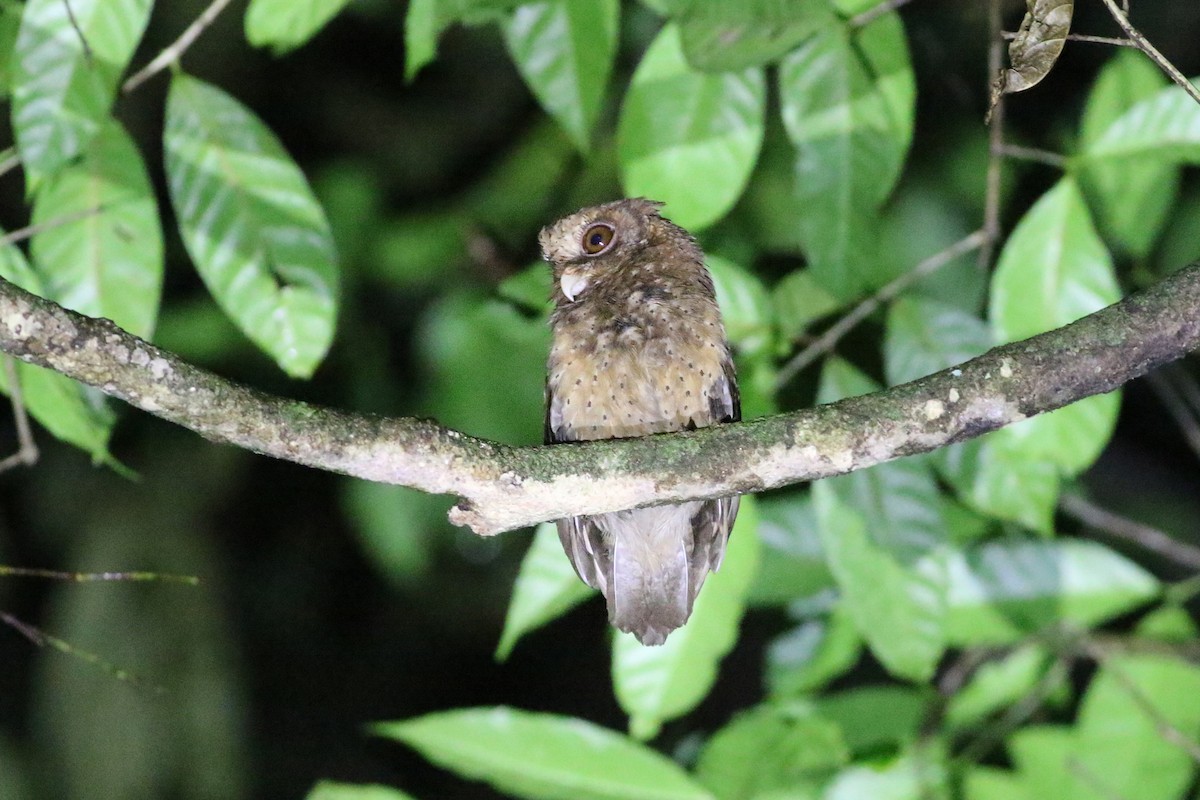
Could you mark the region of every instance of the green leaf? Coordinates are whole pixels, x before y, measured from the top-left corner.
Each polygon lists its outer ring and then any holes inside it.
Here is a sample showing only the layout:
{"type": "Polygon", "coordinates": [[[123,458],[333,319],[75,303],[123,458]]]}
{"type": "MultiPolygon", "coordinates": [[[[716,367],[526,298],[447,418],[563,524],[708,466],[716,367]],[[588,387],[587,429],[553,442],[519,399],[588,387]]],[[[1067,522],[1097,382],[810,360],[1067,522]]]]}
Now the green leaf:
{"type": "Polygon", "coordinates": [[[963,800],[1037,800],[1028,793],[1024,783],[1015,775],[1007,770],[984,766],[973,766],[965,773],[963,784],[963,800]]]}
{"type": "Polygon", "coordinates": [[[8,800],[32,800],[32,776],[34,772],[33,760],[25,746],[19,746],[17,741],[6,734],[0,737],[0,795],[8,800]]]}
{"type": "Polygon", "coordinates": [[[512,444],[533,444],[542,442],[545,370],[545,361],[550,345],[550,331],[542,319],[530,319],[503,301],[452,293],[428,310],[420,322],[416,334],[428,397],[420,409],[444,424],[485,438],[512,444]]]}
{"type": "Polygon", "coordinates": [[[1163,159],[1161,152],[1141,157],[1113,158],[1088,158],[1087,153],[1121,117],[1130,107],[1160,91],[1167,81],[1160,70],[1141,53],[1120,49],[1099,74],[1089,95],[1082,121],[1080,139],[1079,179],[1098,217],[1100,229],[1113,241],[1139,259],[1146,258],[1161,232],[1178,194],[1179,166],[1171,159],[1163,159]]]}
{"type": "Polygon", "coordinates": [[[1165,605],[1148,613],[1137,623],[1136,632],[1138,636],[1156,640],[1183,644],[1200,636],[1200,629],[1186,608],[1176,605],[1165,605]]]}
{"type": "Polygon", "coordinates": [[[405,75],[406,80],[411,81],[421,69],[436,57],[437,41],[445,25],[438,17],[439,0],[410,0],[406,14],[404,27],[405,75]]]}
{"type": "Polygon", "coordinates": [[[1176,208],[1172,210],[1169,221],[1149,267],[1149,271],[1153,280],[1169,275],[1185,265],[1200,259],[1200,190],[1188,185],[1181,195],[1176,208]]]}
{"type": "Polygon", "coordinates": [[[722,800],[760,797],[769,792],[802,788],[814,790],[834,771],[847,763],[850,755],[836,724],[819,716],[808,703],[758,706],[739,715],[712,736],[701,753],[696,768],[696,777],[722,800]]]}
{"type": "Polygon", "coordinates": [[[554,523],[548,522],[538,526],[517,576],[502,635],[495,654],[497,660],[502,661],[506,659],[519,639],[527,633],[561,616],[580,603],[595,595],[596,591],[583,582],[575,572],[564,552],[554,523]]]}
{"type": "MultiPolygon", "coordinates": [[[[939,553],[946,539],[938,491],[929,460],[908,458],[819,482],[814,489],[821,536],[831,569],[843,593],[847,609],[872,650],[889,669],[903,677],[927,678],[941,652],[941,618],[944,613],[944,576],[939,553]]],[[[876,390],[876,384],[840,359],[829,359],[823,372],[817,400],[823,403],[876,390]]]]}
{"type": "Polygon", "coordinates": [[[66,165],[49,178],[38,190],[32,216],[34,226],[47,226],[32,238],[32,254],[50,297],[65,307],[93,317],[105,317],[138,336],[149,339],[154,327],[160,303],[163,274],[163,241],[155,195],[139,152],[118,122],[109,119],[85,148],[80,161],[66,165]]]}
{"type": "Polygon", "coordinates": [[[281,55],[304,44],[347,5],[350,0],[252,0],[245,16],[245,35],[250,44],[257,47],[270,47],[276,55],[281,55]]]}
{"type": "Polygon", "coordinates": [[[680,767],[654,751],[612,731],[575,718],[533,713],[505,707],[467,709],[431,714],[407,721],[376,724],[375,733],[411,746],[433,762],[469,778],[484,780],[502,792],[539,800],[626,800],[632,796],[646,800],[711,800],[711,795],[693,781],[680,767]]]}
{"type": "Polygon", "coordinates": [[[27,192],[31,194],[41,181],[71,159],[81,154],[107,118],[114,98],[117,83],[145,30],[152,4],[151,0],[40,0],[30,0],[25,5],[13,59],[12,119],[17,145],[27,177],[27,192]]]}
{"type": "Polygon", "coordinates": [[[746,186],[763,139],[766,92],[762,70],[755,68],[719,74],[703,74],[689,67],[683,55],[678,27],[666,25],[645,53],[633,77],[623,103],[618,130],[618,155],[627,196],[644,196],[666,202],[665,213],[678,224],[693,231],[709,226],[730,210],[746,186]]]}
{"type": "Polygon", "coordinates": [[[588,151],[592,131],[602,105],[616,50],[619,13],[618,0],[548,0],[519,6],[504,26],[505,39],[510,53],[525,81],[539,102],[563,127],[581,151],[588,151]]]}
{"type": "Polygon", "coordinates": [[[1178,86],[1170,86],[1139,102],[1114,121],[1098,136],[1087,144],[1079,157],[1087,161],[1124,159],[1141,156],[1192,164],[1200,163],[1200,106],[1178,86]]]}
{"type": "Polygon", "coordinates": [[[1009,739],[1008,748],[1030,797],[1036,798],[1052,797],[1056,800],[1100,800],[1079,773],[1077,763],[1076,743],[1069,729],[1053,725],[1030,725],[1017,730],[1009,739]]]}
{"type": "Polygon", "coordinates": [[[1013,706],[1029,693],[1047,672],[1051,659],[1044,648],[1034,645],[1026,645],[996,660],[981,665],[963,688],[952,696],[946,710],[946,723],[953,728],[961,729],[976,725],[989,715],[1013,706]]]}
{"type": "MultiPolygon", "coordinates": [[[[107,445],[115,417],[101,398],[78,383],[46,368],[14,360],[14,366],[25,406],[28,412],[54,436],[91,454],[94,461],[110,461],[107,445]]],[[[27,291],[42,296],[48,295],[40,278],[32,269],[19,249],[13,243],[0,247],[0,276],[27,291]]],[[[11,396],[6,370],[0,368],[0,390],[11,396]]]]}
{"type": "MultiPolygon", "coordinates": [[[[930,299],[918,297],[902,297],[894,303],[888,313],[884,346],[885,370],[889,384],[898,385],[952,367],[986,352],[991,346],[990,333],[982,320],[955,307],[930,299]]],[[[946,398],[951,405],[953,398],[946,398]]]]}
{"type": "Polygon", "coordinates": [[[778,321],[781,337],[788,341],[799,339],[806,333],[811,323],[836,311],[840,305],[838,299],[826,292],[814,278],[810,269],[798,269],[788,274],[774,286],[771,293],[775,316],[778,321]]]}
{"type": "Polygon", "coordinates": [[[1026,338],[1067,324],[1118,301],[1121,296],[1109,254],[1097,235],[1076,182],[1065,176],[1023,216],[1006,243],[992,281],[989,314],[997,339],[1004,342],[1026,338]]]}
{"type": "Polygon", "coordinates": [[[271,355],[289,376],[310,376],[327,352],[334,332],[338,275],[332,238],[326,218],[303,175],[276,138],[251,111],[220,90],[183,73],[174,76],[168,100],[164,140],[168,185],[185,246],[214,298],[255,344],[271,355]]]}
{"type": "Polygon", "coordinates": [[[795,3],[781,3],[774,0],[744,0],[732,3],[721,0],[702,0],[687,4],[678,18],[683,49],[689,63],[698,70],[718,72],[763,65],[778,59],[821,28],[837,24],[838,20],[827,4],[817,2],[795,3]]]}
{"type": "Polygon", "coordinates": [[[435,58],[438,38],[446,28],[457,22],[474,23],[504,21],[503,12],[521,4],[521,0],[411,0],[405,20],[405,78],[411,81],[421,69],[435,58]]]}
{"type": "Polygon", "coordinates": [[[783,605],[795,599],[811,596],[835,587],[824,556],[810,492],[787,492],[758,497],[759,522],[758,533],[764,551],[759,570],[751,595],[751,603],[783,605]]]}
{"type": "Polygon", "coordinates": [[[1076,756],[1081,767],[1113,796],[1136,797],[1140,800],[1173,800],[1182,796],[1195,778],[1195,764],[1187,751],[1164,735],[1163,725],[1172,726],[1191,742],[1194,751],[1200,726],[1200,669],[1184,661],[1162,656],[1140,655],[1113,657],[1101,663],[1100,671],[1091,683],[1081,705],[1076,726],[1076,756]]]}
{"type": "Polygon", "coordinates": [[[1200,669],[1183,661],[1156,655],[1113,656],[1104,659],[1082,702],[1075,729],[1052,726],[1026,727],[1011,737],[1008,748],[1031,797],[1070,800],[1100,800],[1111,797],[1135,797],[1139,800],[1175,800],[1183,796],[1194,779],[1195,765],[1181,743],[1171,741],[1165,731],[1174,730],[1196,745],[1196,731],[1200,729],[1200,669]]]}
{"type": "MultiPolygon", "coordinates": [[[[414,294],[434,288],[444,289],[457,271],[457,267],[467,262],[468,256],[465,234],[472,224],[462,213],[442,211],[421,211],[386,221],[374,232],[366,261],[371,277],[379,279],[403,294],[414,294]]],[[[550,274],[544,263],[541,270],[550,274]]]]}
{"type": "Polygon", "coordinates": [[[926,753],[902,756],[887,764],[854,765],[843,771],[827,786],[823,800],[906,800],[919,800],[947,796],[944,787],[946,777],[940,765],[930,759],[926,753]]]}
{"type": "Polygon", "coordinates": [[[838,495],[842,502],[853,509],[865,520],[871,541],[907,566],[916,563],[947,542],[947,537],[941,513],[941,499],[929,459],[910,457],[825,480],[838,495]]]}
{"type": "Polygon", "coordinates": [[[920,692],[915,689],[892,685],[882,685],[859,688],[825,695],[815,701],[821,716],[837,723],[850,750],[856,755],[875,754],[882,750],[904,748],[916,740],[924,717],[927,713],[926,704],[920,692]]]}
{"type": "Polygon", "coordinates": [[[1049,536],[1052,532],[1060,485],[1059,469],[1050,461],[1029,452],[1011,432],[1010,426],[980,438],[952,446],[941,451],[935,457],[939,472],[955,489],[960,499],[971,508],[999,519],[1017,522],[1049,536]]]}
{"type": "Polygon", "coordinates": [[[760,547],[757,532],[758,517],[754,496],[743,496],[738,516],[721,569],[708,577],[697,599],[690,619],[683,627],[673,632],[662,646],[648,647],[639,644],[631,634],[615,634],[612,665],[614,692],[623,710],[630,716],[630,731],[636,738],[647,739],[657,735],[662,723],[690,711],[708,694],[716,678],[720,662],[736,642],[747,595],[758,564],[760,547]]]}
{"type": "MultiPolygon", "coordinates": [[[[1075,180],[1064,177],[1027,212],[1007,241],[992,279],[989,316],[996,339],[1001,343],[1022,339],[1062,326],[1118,301],[1121,296],[1110,256],[1097,235],[1075,180]]],[[[1008,433],[1016,447],[1029,447],[1029,457],[1049,459],[1070,475],[1090,465],[1113,433],[1120,398],[1114,395],[1089,398],[1071,407],[1027,421],[1017,430],[1008,433]]]]}
{"type": "Polygon", "coordinates": [[[527,310],[544,313],[548,313],[553,307],[551,296],[553,288],[553,280],[551,271],[544,262],[539,262],[518,272],[503,280],[496,289],[499,296],[512,303],[527,310]]]}
{"type": "Polygon", "coordinates": [[[1147,602],[1159,592],[1160,582],[1140,567],[1099,543],[1072,539],[1044,540],[1010,539],[982,544],[952,553],[948,561],[949,582],[947,599],[946,636],[949,643],[962,646],[1008,644],[1051,625],[1065,622],[1084,627],[1093,626],[1147,602]]]}
{"type": "Polygon", "coordinates": [[[13,56],[19,31],[22,14],[24,6],[15,2],[7,2],[0,3],[0,98],[7,98],[11,95],[13,80],[13,56]]]}
{"type": "Polygon", "coordinates": [[[770,350],[774,344],[774,327],[773,309],[766,288],[755,275],[732,261],[717,255],[709,254],[706,259],[707,266],[712,277],[728,338],[740,353],[749,355],[770,350]]]}
{"type": "Polygon", "coordinates": [[[871,539],[866,516],[845,502],[828,479],[814,485],[813,491],[822,539],[831,569],[843,594],[843,603],[872,651],[890,672],[900,677],[922,682],[930,678],[943,649],[944,588],[941,584],[939,559],[931,558],[907,564],[871,539]]]}
{"type": "Polygon", "coordinates": [[[1053,464],[1066,476],[1075,476],[1092,465],[1108,443],[1115,431],[1122,396],[1120,390],[1090,397],[1063,408],[1013,424],[1001,431],[1015,449],[1019,449],[1027,458],[1047,461],[1053,464]]]}
{"type": "Polygon", "coordinates": [[[795,696],[818,689],[846,672],[858,662],[861,654],[862,640],[844,606],[837,606],[825,620],[811,620],[772,641],[767,650],[766,683],[771,694],[775,696],[795,696]]]}
{"type": "Polygon", "coordinates": [[[877,244],[877,210],[898,179],[912,136],[916,90],[903,29],[897,14],[889,13],[854,33],[846,26],[826,28],[803,44],[781,62],[778,77],[783,121],[796,152],[795,190],[807,213],[801,219],[801,234],[814,278],[837,298],[848,299],[871,287],[877,244]]]}
{"type": "Polygon", "coordinates": [[[450,504],[445,497],[419,492],[408,488],[355,479],[343,480],[341,499],[346,519],[352,527],[364,552],[378,569],[397,586],[410,586],[431,570],[433,558],[433,536],[441,533],[446,526],[446,512],[450,504]]]}
{"type": "Polygon", "coordinates": [[[319,781],[306,796],[305,800],[413,800],[412,796],[399,790],[386,786],[375,784],[354,784],[329,781],[319,781]]]}

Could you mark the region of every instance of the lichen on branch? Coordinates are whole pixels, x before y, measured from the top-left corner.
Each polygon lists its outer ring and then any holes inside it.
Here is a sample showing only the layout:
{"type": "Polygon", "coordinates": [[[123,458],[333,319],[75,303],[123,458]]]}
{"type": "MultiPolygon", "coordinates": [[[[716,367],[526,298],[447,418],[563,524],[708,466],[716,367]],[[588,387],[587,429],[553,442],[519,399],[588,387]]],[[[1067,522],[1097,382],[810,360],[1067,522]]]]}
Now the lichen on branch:
{"type": "Polygon", "coordinates": [[[755,491],[836,475],[947,445],[1115,388],[1200,346],[1200,264],[1194,264],[1148,289],[1060,329],[994,349],[969,362],[900,386],[822,406],[744,422],[643,438],[517,448],[478,439],[425,420],[355,414],[261,393],[189,364],[103,320],[81,316],[0,279],[0,351],[59,372],[213,440],[293,462],[371,480],[460,497],[450,519],[485,536],[568,515],[600,513],[638,506],[755,491]]]}

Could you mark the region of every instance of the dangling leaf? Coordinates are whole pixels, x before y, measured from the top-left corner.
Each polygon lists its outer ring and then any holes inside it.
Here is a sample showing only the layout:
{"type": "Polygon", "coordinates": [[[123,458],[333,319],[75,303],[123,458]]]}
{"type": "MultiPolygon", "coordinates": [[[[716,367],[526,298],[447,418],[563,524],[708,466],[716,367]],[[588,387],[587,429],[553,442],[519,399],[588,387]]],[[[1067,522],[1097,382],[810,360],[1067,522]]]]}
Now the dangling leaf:
{"type": "Polygon", "coordinates": [[[174,77],[168,101],[164,139],[168,185],[184,242],[206,286],[233,321],[290,375],[304,378],[312,373],[330,346],[334,331],[338,275],[331,232],[322,209],[304,176],[271,131],[248,109],[217,88],[182,73],[174,77]]]}
{"type": "Polygon", "coordinates": [[[1064,46],[1071,22],[1074,0],[1026,0],[1028,9],[1016,36],[1009,45],[1010,66],[1002,71],[993,82],[991,104],[993,108],[1003,94],[1023,91],[1039,83],[1052,69],[1064,46]]]}
{"type": "Polygon", "coordinates": [[[349,0],[252,0],[245,16],[245,31],[247,39],[252,45],[260,47],[269,46],[278,55],[294,49],[305,43],[346,6],[349,0]]]}
{"type": "Polygon", "coordinates": [[[615,55],[618,31],[619,5],[615,0],[548,0],[518,7],[504,26],[505,39],[512,57],[530,89],[542,105],[561,125],[582,152],[589,148],[591,132],[599,113],[615,55]]]}

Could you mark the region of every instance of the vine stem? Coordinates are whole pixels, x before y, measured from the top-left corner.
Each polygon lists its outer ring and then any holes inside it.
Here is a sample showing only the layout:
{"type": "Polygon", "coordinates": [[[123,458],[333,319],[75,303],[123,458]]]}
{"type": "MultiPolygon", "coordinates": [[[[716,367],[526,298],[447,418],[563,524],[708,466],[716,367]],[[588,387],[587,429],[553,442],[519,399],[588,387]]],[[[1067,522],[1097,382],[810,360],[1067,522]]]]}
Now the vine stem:
{"type": "Polygon", "coordinates": [[[124,93],[130,93],[147,80],[168,67],[178,63],[183,54],[196,40],[201,34],[229,4],[232,0],[215,0],[185,29],[178,39],[162,51],[150,62],[126,81],[121,88],[124,93]]]}
{"type": "Polygon", "coordinates": [[[1116,0],[1102,0],[1109,10],[1116,23],[1120,26],[1135,47],[1141,50],[1178,85],[1182,87],[1194,101],[1200,104],[1200,90],[1193,84],[1164,56],[1155,48],[1137,28],[1132,25],[1126,13],[1117,4],[1116,0]]]}
{"type": "Polygon", "coordinates": [[[915,282],[935,272],[958,257],[979,248],[986,240],[986,231],[980,229],[921,262],[914,268],[892,280],[849,312],[810,345],[791,359],[780,371],[776,379],[776,389],[785,386],[793,377],[823,354],[829,351],[850,331],[883,305],[896,297],[915,282]]]}

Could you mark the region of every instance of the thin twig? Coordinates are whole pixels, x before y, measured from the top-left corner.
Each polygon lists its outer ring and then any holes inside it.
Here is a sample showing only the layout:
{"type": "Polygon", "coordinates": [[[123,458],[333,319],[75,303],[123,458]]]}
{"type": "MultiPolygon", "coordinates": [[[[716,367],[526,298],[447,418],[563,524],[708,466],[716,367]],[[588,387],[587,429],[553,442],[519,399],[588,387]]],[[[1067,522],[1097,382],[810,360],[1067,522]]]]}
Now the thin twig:
{"type": "Polygon", "coordinates": [[[104,212],[104,206],[96,206],[91,208],[67,214],[39,223],[23,227],[10,232],[0,237],[0,247],[26,240],[48,230],[75,222],[104,212]]]}
{"type": "Polygon", "coordinates": [[[21,162],[20,156],[15,147],[10,147],[0,152],[0,176],[4,175],[16,168],[21,162]]]}
{"type": "Polygon", "coordinates": [[[161,582],[180,583],[197,587],[200,583],[199,577],[187,575],[141,571],[103,572],[73,572],[36,568],[16,567],[0,564],[0,577],[27,577],[44,578],[79,583],[102,582],[161,582]]]}
{"type": "Polygon", "coordinates": [[[0,473],[20,465],[31,466],[38,461],[39,451],[32,434],[24,401],[19,377],[12,356],[3,356],[3,363],[18,439],[18,451],[0,461],[0,473]]]}
{"type": "Polygon", "coordinates": [[[1151,722],[1162,739],[1176,746],[1190,757],[1195,763],[1200,764],[1200,744],[1177,727],[1150,700],[1136,683],[1109,657],[1109,653],[1097,643],[1087,638],[1082,638],[1079,644],[1084,653],[1101,665],[1127,693],[1134,703],[1151,722]]]}
{"type": "Polygon", "coordinates": [[[1176,387],[1165,377],[1157,373],[1152,373],[1146,376],[1149,385],[1182,432],[1186,441],[1195,454],[1200,458],[1200,424],[1193,410],[1189,408],[1187,403],[1180,395],[1176,387]]]}
{"type": "Polygon", "coordinates": [[[132,76],[123,84],[122,91],[129,94],[147,80],[168,67],[177,63],[184,53],[225,8],[231,0],[214,0],[181,35],[177,40],[166,48],[148,64],[132,76]]]}
{"type": "Polygon", "coordinates": [[[882,305],[888,302],[917,281],[931,274],[960,256],[981,246],[987,235],[980,229],[921,262],[911,270],[897,277],[859,304],[807,347],[790,360],[780,371],[776,380],[776,389],[786,385],[794,376],[824,353],[828,352],[851,330],[869,316],[882,305]]]}
{"type": "Polygon", "coordinates": [[[1009,144],[1001,144],[998,150],[998,154],[1005,157],[1013,158],[1045,164],[1060,169],[1064,169],[1068,163],[1066,158],[1059,154],[1041,149],[1009,144]]]}
{"type": "MultiPolygon", "coordinates": [[[[988,113],[989,133],[988,160],[985,181],[985,192],[982,229],[985,233],[985,240],[980,249],[977,262],[980,272],[987,272],[990,268],[1000,234],[1000,202],[1003,158],[1000,152],[1002,146],[1005,111],[1005,100],[1002,93],[988,113]]],[[[1002,70],[1003,46],[1000,36],[1002,17],[999,0],[989,0],[989,30],[988,71],[989,81],[1002,70]]],[[[990,84],[984,91],[990,90],[990,84]]]]}
{"type": "Polygon", "coordinates": [[[1114,19],[1137,48],[1141,50],[1178,85],[1182,87],[1194,101],[1200,104],[1200,90],[1193,84],[1135,28],[1129,20],[1127,14],[1127,10],[1123,11],[1118,6],[1115,0],[1102,0],[1109,10],[1114,19]]]}
{"type": "Polygon", "coordinates": [[[117,679],[158,694],[165,693],[165,688],[159,685],[147,683],[133,673],[120,667],[92,652],[75,647],[69,643],[19,619],[8,612],[0,612],[0,621],[8,625],[39,647],[50,647],[62,653],[76,657],[100,669],[117,679]]]}
{"type": "MultiPolygon", "coordinates": [[[[1099,36],[1095,35],[1081,34],[1076,34],[1072,33],[1065,37],[1066,41],[1100,44],[1111,46],[1129,47],[1136,48],[1137,44],[1128,38],[1099,36]]],[[[1015,39],[1019,34],[1014,31],[1004,31],[1002,34],[1003,39],[1007,41],[1015,39]]]]}
{"type": "Polygon", "coordinates": [[[851,18],[848,25],[853,28],[857,28],[864,27],[885,14],[907,4],[911,0],[885,0],[877,5],[851,18]]]}
{"type": "Polygon", "coordinates": [[[1132,543],[1144,549],[1168,558],[1177,563],[1195,569],[1200,569],[1200,547],[1189,545],[1154,527],[1123,517],[1096,505],[1083,497],[1069,493],[1061,496],[1059,506],[1064,513],[1089,526],[1112,536],[1132,543]]]}
{"type": "Polygon", "coordinates": [[[1067,663],[1060,657],[1052,662],[1046,672],[1022,698],[1008,708],[995,723],[982,729],[979,734],[967,743],[958,757],[968,763],[976,763],[985,757],[1010,734],[1030,718],[1050,697],[1053,692],[1066,683],[1068,676],[1067,663]]]}

